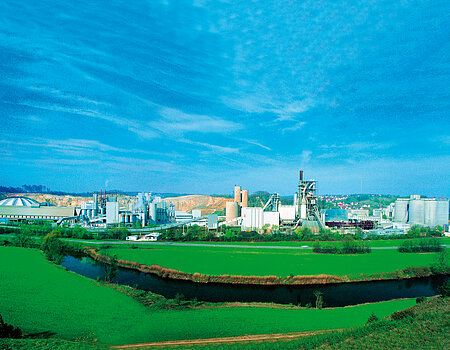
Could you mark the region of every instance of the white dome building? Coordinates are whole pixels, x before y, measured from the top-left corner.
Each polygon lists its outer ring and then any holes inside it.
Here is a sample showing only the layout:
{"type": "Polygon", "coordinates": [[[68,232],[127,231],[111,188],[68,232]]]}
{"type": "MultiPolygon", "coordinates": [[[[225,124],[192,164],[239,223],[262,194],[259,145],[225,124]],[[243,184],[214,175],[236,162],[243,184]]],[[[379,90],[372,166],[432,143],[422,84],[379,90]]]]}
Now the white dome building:
{"type": "Polygon", "coordinates": [[[0,221],[20,221],[37,220],[35,219],[44,220],[56,221],[62,218],[71,217],[77,215],[76,207],[59,207],[47,204],[43,205],[32,199],[25,197],[17,196],[19,197],[12,197],[6,198],[0,201],[0,221]]]}
{"type": "Polygon", "coordinates": [[[28,206],[28,207],[33,206],[39,206],[38,202],[32,199],[25,197],[10,197],[0,201],[0,206],[17,206],[21,207],[28,206]]]}

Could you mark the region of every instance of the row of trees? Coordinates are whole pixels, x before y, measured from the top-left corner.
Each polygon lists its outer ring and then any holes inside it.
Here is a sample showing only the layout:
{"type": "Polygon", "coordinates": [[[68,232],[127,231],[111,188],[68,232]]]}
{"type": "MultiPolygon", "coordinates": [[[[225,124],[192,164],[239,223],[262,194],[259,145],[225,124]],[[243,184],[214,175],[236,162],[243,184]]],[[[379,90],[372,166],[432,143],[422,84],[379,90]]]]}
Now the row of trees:
{"type": "Polygon", "coordinates": [[[441,243],[438,238],[427,238],[418,240],[404,241],[398,249],[399,252],[404,253],[428,252],[439,252],[443,250],[441,243]]]}
{"type": "Polygon", "coordinates": [[[313,253],[338,254],[362,254],[371,252],[371,248],[364,243],[366,242],[360,241],[356,241],[351,237],[347,236],[341,244],[336,243],[333,245],[329,245],[321,246],[320,242],[316,241],[313,245],[313,253]]]}
{"type": "MultiPolygon", "coordinates": [[[[5,228],[5,232],[0,231],[0,233],[13,233],[18,231],[25,236],[37,236],[41,237],[45,236],[51,232],[54,231],[58,232],[59,236],[63,238],[86,239],[117,239],[122,240],[131,233],[127,228],[119,227],[112,228],[102,232],[90,231],[80,226],[76,226],[71,228],[67,227],[53,226],[55,225],[47,221],[43,221],[42,223],[26,224],[19,225],[17,228],[11,229],[5,228]]],[[[4,228],[0,227],[0,230],[4,228]]]]}
{"type": "Polygon", "coordinates": [[[413,225],[408,231],[407,235],[410,237],[418,238],[419,237],[440,237],[444,231],[442,226],[429,227],[425,226],[417,225],[413,225]]]}

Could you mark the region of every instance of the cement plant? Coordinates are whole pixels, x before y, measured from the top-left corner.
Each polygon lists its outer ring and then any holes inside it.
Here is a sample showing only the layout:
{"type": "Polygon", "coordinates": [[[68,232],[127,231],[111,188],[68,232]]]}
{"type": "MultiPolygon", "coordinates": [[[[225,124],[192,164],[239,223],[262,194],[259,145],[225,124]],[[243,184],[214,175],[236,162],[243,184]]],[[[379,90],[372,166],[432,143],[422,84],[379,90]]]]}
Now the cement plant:
{"type": "Polygon", "coordinates": [[[226,199],[224,211],[225,215],[216,213],[202,214],[202,209],[193,209],[189,212],[178,210],[172,201],[153,194],[144,192],[140,193],[125,207],[120,205],[118,196],[102,190],[98,193],[93,193],[92,200],[81,202],[81,206],[57,206],[47,202],[40,203],[27,197],[10,196],[0,201],[0,219],[3,224],[18,222],[31,222],[39,220],[49,221],[59,226],[80,226],[93,231],[100,231],[114,227],[127,227],[140,234],[127,236],[127,240],[157,240],[161,232],[172,228],[198,225],[220,236],[222,227],[234,227],[244,231],[255,231],[261,233],[291,233],[301,228],[308,228],[315,234],[320,235],[321,230],[330,229],[336,230],[342,234],[354,234],[358,229],[368,233],[380,235],[399,235],[407,233],[412,225],[431,227],[441,226],[443,235],[449,233],[449,200],[444,198],[423,198],[419,195],[412,195],[408,198],[398,198],[386,207],[333,208],[329,209],[320,208],[319,203],[331,197],[318,195],[318,182],[314,180],[306,180],[301,169],[297,188],[293,195],[291,204],[282,204],[278,193],[272,193],[266,202],[261,202],[249,207],[249,192],[238,185],[235,186],[232,198],[226,199]]]}

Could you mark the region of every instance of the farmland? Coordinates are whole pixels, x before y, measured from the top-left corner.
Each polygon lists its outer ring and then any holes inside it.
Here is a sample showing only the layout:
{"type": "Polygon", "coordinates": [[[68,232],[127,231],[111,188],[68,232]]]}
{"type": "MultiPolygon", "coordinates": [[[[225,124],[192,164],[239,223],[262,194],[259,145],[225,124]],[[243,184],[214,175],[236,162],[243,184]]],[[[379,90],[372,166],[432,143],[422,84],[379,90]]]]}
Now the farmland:
{"type": "Polygon", "coordinates": [[[289,309],[257,307],[235,307],[180,310],[155,310],[147,308],[128,296],[97,282],[69,272],[45,260],[43,254],[38,250],[10,247],[0,247],[0,309],[5,321],[22,329],[25,333],[48,332],[55,338],[78,340],[97,340],[101,344],[119,344],[180,339],[187,339],[234,336],[248,334],[263,334],[308,331],[351,327],[363,324],[372,312],[381,317],[414,304],[414,300],[403,300],[361,305],[350,307],[323,310],[298,308],[289,309]]]}

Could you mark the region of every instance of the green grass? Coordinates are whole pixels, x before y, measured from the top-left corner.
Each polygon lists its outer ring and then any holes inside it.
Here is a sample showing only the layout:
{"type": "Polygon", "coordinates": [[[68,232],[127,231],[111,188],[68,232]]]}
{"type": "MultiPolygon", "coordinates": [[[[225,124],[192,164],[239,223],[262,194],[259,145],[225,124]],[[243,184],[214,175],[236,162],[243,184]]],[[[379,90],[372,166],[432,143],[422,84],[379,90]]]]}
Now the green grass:
{"type": "Polygon", "coordinates": [[[196,348],[206,350],[232,350],[289,349],[371,349],[375,350],[382,349],[448,349],[448,335],[450,331],[450,299],[434,298],[412,307],[414,316],[397,321],[388,318],[341,332],[336,332],[288,341],[257,342],[200,346],[193,347],[185,346],[177,348],[180,350],[196,348]]]}
{"type": "Polygon", "coordinates": [[[292,332],[326,329],[344,328],[363,324],[373,311],[381,317],[413,305],[415,300],[393,301],[342,308],[318,310],[314,309],[274,309],[258,307],[252,308],[236,308],[156,311],[145,307],[133,299],[113,289],[101,285],[94,281],[67,271],[46,261],[42,253],[38,250],[9,247],[0,247],[0,312],[6,322],[22,329],[25,333],[52,332],[55,337],[69,340],[84,339],[97,339],[100,344],[119,344],[180,339],[187,339],[232,336],[238,335],[292,332]]]}
{"type": "Polygon", "coordinates": [[[69,341],[56,339],[0,339],[0,349],[11,350],[48,350],[52,349],[63,350],[98,350],[105,349],[105,347],[98,346],[92,343],[78,342],[69,341]]]}
{"type": "MultiPolygon", "coordinates": [[[[315,241],[288,241],[252,242],[236,242],[192,241],[182,241],[178,242],[174,242],[172,243],[191,244],[201,244],[206,246],[215,245],[230,245],[237,246],[241,245],[246,246],[275,246],[296,247],[300,247],[305,246],[312,247],[314,242],[315,241]]],[[[387,239],[385,240],[372,240],[362,241],[366,244],[371,247],[396,247],[401,246],[402,243],[406,241],[417,241],[420,239],[387,239]]],[[[442,244],[450,245],[450,237],[437,238],[440,239],[442,244]]],[[[97,241],[93,240],[93,242],[98,242],[106,244],[112,242],[117,242],[117,240],[107,240],[97,241]]],[[[336,241],[324,241],[323,244],[334,244],[336,241]]],[[[136,244],[129,244],[129,246],[137,245],[136,244]]]]}
{"type": "MultiPolygon", "coordinates": [[[[314,242],[312,241],[282,241],[260,242],[205,242],[194,241],[190,242],[179,242],[188,244],[191,243],[195,244],[214,245],[235,245],[258,246],[277,246],[296,247],[300,247],[305,246],[312,247],[314,242]]],[[[402,243],[406,241],[411,241],[411,239],[385,239],[387,240],[372,240],[362,241],[366,244],[371,247],[396,247],[401,246],[402,243]]],[[[450,245],[450,237],[444,237],[440,238],[441,244],[445,244],[450,245]]],[[[320,242],[325,244],[329,244],[340,243],[333,241],[320,242]]],[[[412,239],[414,241],[419,241],[419,239],[412,239]]]]}
{"type": "Polygon", "coordinates": [[[368,254],[348,255],[314,254],[311,250],[271,249],[253,249],[220,247],[152,246],[141,247],[137,249],[132,249],[114,246],[111,251],[121,259],[149,265],[155,264],[189,273],[197,273],[213,275],[227,274],[231,275],[258,276],[273,275],[284,277],[290,274],[299,275],[315,275],[319,274],[342,275],[366,274],[395,271],[410,266],[425,266],[433,262],[437,253],[414,254],[400,253],[395,250],[373,250],[368,254]]]}

